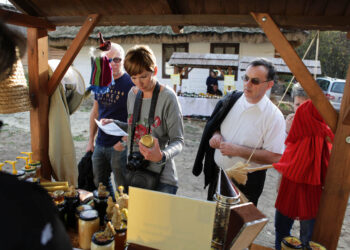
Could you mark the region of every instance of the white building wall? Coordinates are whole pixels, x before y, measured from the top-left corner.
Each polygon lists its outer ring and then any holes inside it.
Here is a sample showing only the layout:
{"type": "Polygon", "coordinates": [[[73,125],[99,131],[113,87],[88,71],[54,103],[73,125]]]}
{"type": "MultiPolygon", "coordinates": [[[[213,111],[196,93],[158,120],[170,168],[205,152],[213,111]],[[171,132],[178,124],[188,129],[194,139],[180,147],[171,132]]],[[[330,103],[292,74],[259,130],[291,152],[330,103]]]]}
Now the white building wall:
{"type": "MultiPolygon", "coordinates": [[[[189,74],[188,79],[183,79],[183,83],[182,92],[206,93],[206,80],[209,74],[209,69],[204,69],[194,68],[189,74]]],[[[240,43],[240,56],[272,57],[274,56],[274,48],[271,43],[256,44],[246,43],[240,43]]],[[[90,46],[84,46],[79,53],[73,63],[73,64],[81,73],[85,81],[86,86],[89,86],[91,71],[90,56],[89,54],[90,46]]],[[[158,67],[157,77],[160,83],[166,84],[172,87],[171,79],[162,79],[162,44],[148,44],[155,54],[158,67]]],[[[210,43],[189,43],[189,53],[210,53],[210,43]]],[[[237,88],[241,90],[243,85],[240,76],[245,72],[239,70],[238,75],[238,80],[236,84],[237,88]]],[[[125,51],[135,45],[133,44],[121,44],[125,51]]],[[[223,90],[223,81],[219,81],[219,89],[223,90]]]]}

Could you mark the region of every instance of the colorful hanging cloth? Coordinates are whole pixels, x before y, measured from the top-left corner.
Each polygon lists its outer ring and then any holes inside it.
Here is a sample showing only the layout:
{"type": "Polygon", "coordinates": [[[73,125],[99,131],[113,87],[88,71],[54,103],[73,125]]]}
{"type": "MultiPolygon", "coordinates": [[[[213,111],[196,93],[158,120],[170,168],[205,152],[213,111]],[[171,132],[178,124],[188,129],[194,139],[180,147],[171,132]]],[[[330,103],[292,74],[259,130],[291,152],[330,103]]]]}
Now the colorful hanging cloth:
{"type": "MultiPolygon", "coordinates": [[[[110,86],[114,85],[113,74],[112,68],[109,60],[106,56],[102,56],[92,57],[91,60],[91,65],[92,67],[90,81],[90,86],[87,91],[92,91],[98,94],[104,94],[110,91],[110,86]]],[[[111,46],[111,42],[104,40],[101,33],[99,31],[99,37],[100,45],[97,49],[105,52],[106,51],[110,50],[111,46]]]]}
{"type": "Polygon", "coordinates": [[[286,148],[279,162],[272,165],[282,176],[282,178],[275,206],[277,210],[286,216],[296,219],[297,218],[302,220],[315,218],[318,208],[330,155],[330,151],[331,145],[327,138],[333,140],[334,136],[331,130],[325,123],[320,115],[310,100],[302,104],[298,109],[295,115],[292,126],[285,143],[286,148]]]}

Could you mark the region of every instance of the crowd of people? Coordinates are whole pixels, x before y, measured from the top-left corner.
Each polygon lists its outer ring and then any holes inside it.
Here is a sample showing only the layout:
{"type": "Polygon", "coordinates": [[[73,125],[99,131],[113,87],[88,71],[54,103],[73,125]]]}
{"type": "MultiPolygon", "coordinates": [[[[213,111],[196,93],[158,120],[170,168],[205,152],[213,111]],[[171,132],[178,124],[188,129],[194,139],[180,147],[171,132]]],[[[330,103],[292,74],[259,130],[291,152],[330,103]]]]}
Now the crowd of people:
{"type": "MultiPolygon", "coordinates": [[[[275,169],[282,175],[275,207],[276,249],[281,249],[280,243],[282,238],[289,235],[294,220],[300,220],[301,226],[300,237],[304,246],[310,241],[329,158],[333,134],[325,123],[300,86],[294,89],[295,114],[288,116],[285,121],[283,115],[265,94],[276,82],[276,71],[274,65],[266,59],[258,58],[249,64],[243,77],[244,88],[243,92],[235,91],[227,95],[219,101],[205,127],[193,166],[193,174],[199,176],[203,170],[205,177],[205,187],[209,186],[208,191],[208,200],[212,200],[215,193],[219,169],[227,169],[239,162],[245,162],[249,159],[251,167],[258,167],[265,164],[274,164],[275,169]]],[[[120,45],[111,42],[111,48],[103,55],[109,59],[113,73],[113,84],[108,93],[95,94],[93,107],[91,111],[89,139],[86,151],[91,151],[94,182],[96,186],[101,182],[108,187],[111,194],[115,193],[109,176],[113,173],[115,185],[124,185],[127,191],[130,185],[176,195],[178,187],[178,178],[174,157],[182,151],[184,144],[184,132],[181,108],[174,91],[165,85],[158,82],[156,77],[158,70],[154,53],[148,46],[140,45],[134,46],[125,53],[120,45]],[[99,119],[103,125],[113,122],[127,132],[127,137],[107,135],[94,122],[99,119]],[[146,137],[151,135],[151,143],[145,143],[146,137]]],[[[39,188],[27,185],[28,195],[47,205],[45,214],[50,213],[48,217],[42,216],[36,237],[41,249],[61,249],[50,247],[59,240],[63,249],[69,244],[60,224],[53,206],[49,204],[49,197],[39,188]],[[57,234],[43,242],[42,236],[47,230],[54,230],[57,234]]],[[[232,180],[244,195],[257,206],[265,184],[266,170],[249,173],[247,182],[244,186],[232,180]]],[[[220,94],[216,74],[212,70],[207,80],[207,89],[209,93],[220,94]]],[[[10,176],[0,173],[1,183],[17,183],[10,176]]],[[[15,197],[16,193],[0,192],[0,196],[15,197]]],[[[0,47],[2,55],[11,51],[5,45],[0,47]]],[[[1,26],[2,32],[7,31],[5,26],[1,26]]],[[[5,213],[11,213],[7,210],[1,213],[3,218],[5,213]]],[[[1,69],[2,76],[6,70],[1,69]]],[[[33,205],[31,209],[39,209],[33,205]]]]}

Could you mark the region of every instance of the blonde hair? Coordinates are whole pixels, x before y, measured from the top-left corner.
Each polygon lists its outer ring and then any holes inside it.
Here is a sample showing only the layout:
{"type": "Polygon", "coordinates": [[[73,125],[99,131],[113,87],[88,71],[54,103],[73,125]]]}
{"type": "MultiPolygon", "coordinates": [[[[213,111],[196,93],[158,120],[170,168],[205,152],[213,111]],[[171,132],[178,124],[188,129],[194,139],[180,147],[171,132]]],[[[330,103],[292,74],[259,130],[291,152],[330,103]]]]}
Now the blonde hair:
{"type": "Polygon", "coordinates": [[[154,72],[156,65],[156,59],[154,54],[152,50],[146,45],[136,45],[128,50],[125,57],[124,67],[126,71],[130,76],[139,74],[143,72],[145,70],[150,72],[154,72]]]}

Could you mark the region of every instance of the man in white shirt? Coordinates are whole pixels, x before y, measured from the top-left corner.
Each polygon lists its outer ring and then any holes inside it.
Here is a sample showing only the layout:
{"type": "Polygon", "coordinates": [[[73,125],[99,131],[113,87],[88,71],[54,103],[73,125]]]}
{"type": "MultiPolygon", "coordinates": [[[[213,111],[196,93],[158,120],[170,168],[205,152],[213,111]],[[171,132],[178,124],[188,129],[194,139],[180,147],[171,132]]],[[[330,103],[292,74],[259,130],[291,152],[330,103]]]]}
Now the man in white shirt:
{"type": "MultiPolygon", "coordinates": [[[[243,78],[244,86],[244,93],[236,102],[227,114],[220,125],[220,129],[213,134],[209,141],[210,147],[215,149],[214,158],[216,165],[224,169],[228,169],[238,162],[246,162],[256,146],[256,149],[250,161],[251,167],[278,162],[284,150],[285,132],[285,125],[284,118],[281,112],[269,99],[265,94],[274,84],[276,71],[273,64],[265,59],[257,59],[250,63],[243,78]]],[[[247,198],[257,206],[258,200],[263,190],[266,174],[266,170],[249,173],[246,185],[237,185],[240,190],[245,194],[247,198]]]]}

